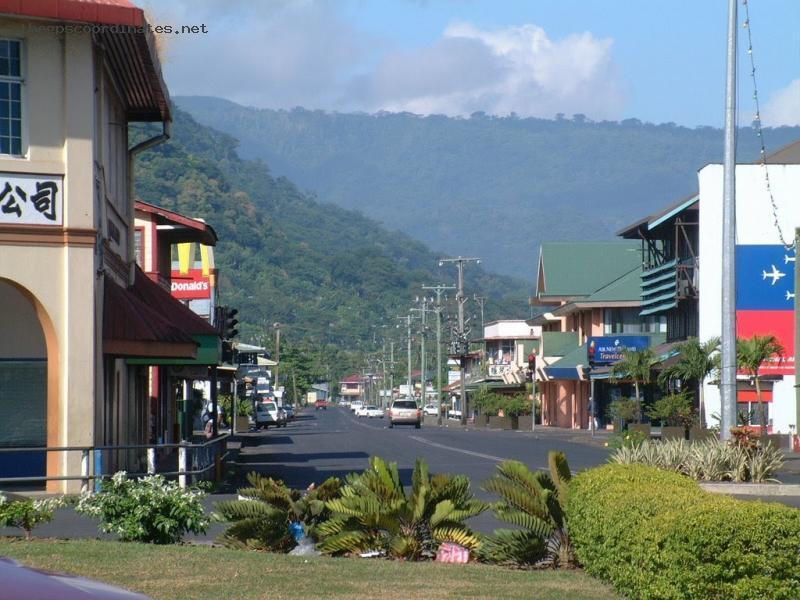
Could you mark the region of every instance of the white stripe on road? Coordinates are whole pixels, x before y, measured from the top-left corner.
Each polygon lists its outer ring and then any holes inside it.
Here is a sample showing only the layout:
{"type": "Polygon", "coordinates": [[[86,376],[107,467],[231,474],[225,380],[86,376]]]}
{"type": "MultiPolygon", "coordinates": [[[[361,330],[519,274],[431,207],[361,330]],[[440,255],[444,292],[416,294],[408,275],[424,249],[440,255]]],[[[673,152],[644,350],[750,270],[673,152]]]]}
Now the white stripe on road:
{"type": "Polygon", "coordinates": [[[503,462],[509,459],[458,448],[453,447],[433,442],[417,436],[409,436],[409,438],[424,444],[446,450],[457,452],[464,454],[497,462],[503,462]]]}

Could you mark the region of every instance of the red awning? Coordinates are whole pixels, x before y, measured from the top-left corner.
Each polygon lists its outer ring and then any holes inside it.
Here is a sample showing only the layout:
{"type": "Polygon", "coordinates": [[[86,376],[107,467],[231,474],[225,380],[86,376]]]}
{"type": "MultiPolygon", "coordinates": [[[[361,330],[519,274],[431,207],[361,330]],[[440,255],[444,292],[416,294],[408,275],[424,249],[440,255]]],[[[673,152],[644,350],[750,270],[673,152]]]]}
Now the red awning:
{"type": "MultiPolygon", "coordinates": [[[[747,390],[740,390],[737,391],[737,402],[742,403],[750,402],[757,403],[758,399],[755,389],[747,390]]],[[[761,400],[764,402],[772,402],[773,398],[773,389],[761,390],[761,400]]]]}
{"type": "Polygon", "coordinates": [[[137,266],[134,285],[131,289],[132,293],[148,306],[153,308],[173,326],[185,334],[194,335],[218,335],[217,330],[207,321],[196,314],[187,306],[173,297],[165,288],[153,281],[137,266]]]}
{"type": "Polygon", "coordinates": [[[103,354],[126,357],[167,358],[183,358],[192,359],[196,357],[197,344],[189,335],[170,323],[168,319],[162,315],[157,306],[150,305],[142,300],[129,288],[123,288],[107,275],[104,279],[103,333],[103,354]]]}

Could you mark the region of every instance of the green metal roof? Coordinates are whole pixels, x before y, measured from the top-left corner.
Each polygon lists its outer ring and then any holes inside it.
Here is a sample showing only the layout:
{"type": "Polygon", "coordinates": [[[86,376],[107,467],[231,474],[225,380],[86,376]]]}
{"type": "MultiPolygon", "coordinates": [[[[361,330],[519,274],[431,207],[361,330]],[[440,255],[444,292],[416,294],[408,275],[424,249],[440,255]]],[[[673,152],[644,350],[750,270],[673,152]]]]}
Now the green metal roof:
{"type": "Polygon", "coordinates": [[[638,261],[636,267],[607,284],[593,293],[581,302],[595,302],[600,303],[605,302],[638,301],[641,299],[641,267],[638,261]]]}
{"type": "Polygon", "coordinates": [[[576,380],[580,378],[577,367],[581,366],[585,368],[589,366],[587,352],[587,343],[577,347],[557,361],[543,368],[548,377],[555,379],[561,379],[576,380]]]}
{"type": "Polygon", "coordinates": [[[578,332],[542,332],[541,336],[542,352],[544,356],[563,356],[578,346],[578,332]]]}
{"type": "Polygon", "coordinates": [[[641,266],[641,250],[640,243],[636,241],[608,241],[606,242],[546,242],[541,245],[540,256],[540,282],[543,278],[543,289],[537,290],[537,297],[588,296],[607,284],[616,280],[633,269],[641,266]]]}

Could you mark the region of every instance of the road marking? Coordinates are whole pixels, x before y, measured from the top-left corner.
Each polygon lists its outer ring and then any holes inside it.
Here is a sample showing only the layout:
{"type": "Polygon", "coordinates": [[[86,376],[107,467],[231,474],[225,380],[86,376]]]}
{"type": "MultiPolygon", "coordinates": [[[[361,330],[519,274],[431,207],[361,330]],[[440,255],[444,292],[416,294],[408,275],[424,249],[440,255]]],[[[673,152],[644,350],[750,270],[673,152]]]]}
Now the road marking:
{"type": "Polygon", "coordinates": [[[409,438],[418,442],[442,449],[457,452],[464,454],[498,462],[503,462],[510,459],[508,459],[495,456],[449,446],[433,442],[417,436],[409,436],[409,438]]]}

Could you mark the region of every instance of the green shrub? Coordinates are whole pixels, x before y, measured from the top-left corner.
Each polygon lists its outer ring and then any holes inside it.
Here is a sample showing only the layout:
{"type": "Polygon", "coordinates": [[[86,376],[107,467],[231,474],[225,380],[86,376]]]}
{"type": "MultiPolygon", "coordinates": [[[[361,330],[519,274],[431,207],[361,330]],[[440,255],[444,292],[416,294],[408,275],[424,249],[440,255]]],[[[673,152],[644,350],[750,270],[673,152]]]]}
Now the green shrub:
{"type": "Polygon", "coordinates": [[[650,408],[646,410],[647,416],[654,421],[658,421],[664,426],[677,426],[690,427],[695,423],[696,419],[691,399],[687,393],[678,393],[676,394],[668,394],[656,400],[650,408]]]}
{"type": "Polygon", "coordinates": [[[564,511],[571,474],[565,455],[561,452],[552,451],[548,454],[549,472],[533,471],[519,461],[506,461],[498,465],[496,474],[484,483],[484,489],[497,494],[502,498],[493,507],[495,516],[517,528],[495,530],[492,535],[485,537],[479,549],[479,557],[486,562],[524,566],[547,563],[553,567],[574,565],[574,555],[570,542],[564,511]]]}
{"type": "Polygon", "coordinates": [[[689,598],[794,599],[800,597],[800,511],[783,505],[741,501],[703,491],[696,483],[682,475],[639,465],[609,465],[583,472],[571,481],[567,510],[570,532],[578,559],[590,574],[609,581],[623,594],[632,598],[684,599],[689,598]]]}
{"type": "Polygon", "coordinates": [[[221,537],[221,542],[230,547],[281,552],[289,552],[298,544],[288,528],[291,523],[299,522],[312,539],[316,539],[315,526],[331,517],[325,503],[340,496],[342,483],[337,477],[329,478],[319,486],[311,487],[304,492],[289,488],[281,481],[250,472],[247,477],[251,487],[238,489],[239,500],[217,502],[215,518],[232,524],[221,537]]]}
{"type": "Polygon", "coordinates": [[[320,539],[318,549],[325,553],[338,555],[374,551],[396,558],[417,560],[433,558],[441,542],[454,542],[475,551],[481,540],[464,522],[484,511],[488,506],[472,497],[468,477],[443,474],[429,475],[427,464],[422,460],[416,461],[410,490],[406,491],[402,485],[396,463],[388,463],[377,457],[370,457],[370,467],[361,474],[350,473],[340,497],[325,503],[332,516],[315,529],[320,539]]]}
{"type": "Polygon", "coordinates": [[[641,418],[641,412],[639,402],[634,398],[621,398],[611,402],[609,409],[609,413],[614,421],[620,421],[626,424],[630,423],[639,422],[641,418]]]}
{"type": "Polygon", "coordinates": [[[632,431],[626,431],[618,432],[612,435],[607,443],[608,447],[616,449],[623,448],[634,448],[639,446],[649,438],[646,434],[637,430],[632,431]]]}
{"type": "Polygon", "coordinates": [[[22,498],[10,500],[0,493],[0,527],[17,527],[24,531],[26,540],[30,540],[33,529],[40,524],[52,521],[56,510],[68,503],[65,498],[46,498],[42,499],[22,498]]]}
{"type": "Polygon", "coordinates": [[[762,446],[757,443],[751,448],[714,439],[691,442],[679,440],[653,440],[634,445],[620,447],[611,455],[609,462],[617,464],[639,464],[674,471],[688,476],[693,479],[707,481],[761,482],[774,481],[773,476],[783,464],[781,452],[770,445],[762,446]]]}
{"type": "Polygon", "coordinates": [[[204,492],[191,489],[181,489],[176,481],[168,481],[158,475],[135,479],[129,479],[124,471],[103,480],[101,492],[96,494],[83,494],[75,510],[80,514],[101,519],[100,529],[107,533],[115,533],[124,541],[134,541],[161,544],[175,543],[180,541],[186,532],[204,533],[209,523],[201,503],[204,492]]]}

